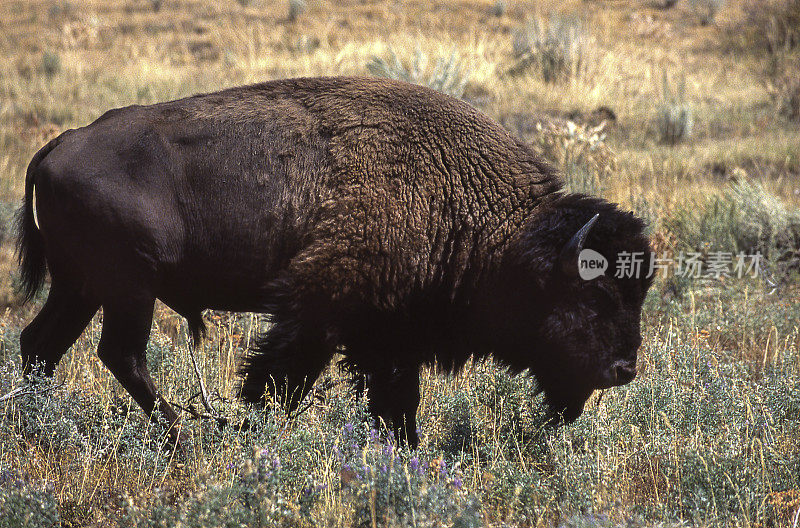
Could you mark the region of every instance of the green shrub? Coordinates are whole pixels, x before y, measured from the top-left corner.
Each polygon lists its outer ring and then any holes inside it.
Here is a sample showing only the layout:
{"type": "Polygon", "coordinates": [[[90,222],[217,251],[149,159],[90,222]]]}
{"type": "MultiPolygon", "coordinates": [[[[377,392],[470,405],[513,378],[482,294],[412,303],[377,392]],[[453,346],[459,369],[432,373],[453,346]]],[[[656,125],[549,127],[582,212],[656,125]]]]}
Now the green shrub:
{"type": "Polygon", "coordinates": [[[655,121],[656,130],[661,142],[670,145],[674,145],[689,138],[692,134],[694,122],[692,106],[686,101],[685,86],[685,77],[681,75],[675,88],[671,86],[666,72],[664,72],[662,83],[662,99],[659,105],[655,121]]]}
{"type": "Polygon", "coordinates": [[[514,34],[513,49],[515,63],[510,70],[513,75],[532,69],[539,73],[546,84],[567,80],[578,75],[585,64],[589,38],[584,26],[578,19],[558,16],[552,16],[547,20],[536,18],[525,27],[514,34]]]}
{"type": "Polygon", "coordinates": [[[679,248],[706,253],[710,251],[742,252],[753,255],[757,251],[769,259],[781,259],[785,254],[795,252],[800,246],[800,212],[790,209],[779,198],[772,194],[759,182],[742,179],[733,182],[721,192],[700,198],[673,213],[665,222],[665,227],[678,238],[679,248]]]}
{"type": "Polygon", "coordinates": [[[0,528],[56,528],[61,526],[57,502],[52,492],[39,483],[33,482],[31,478],[16,471],[0,460],[0,528]]]}
{"type": "Polygon", "coordinates": [[[455,97],[462,97],[471,73],[455,50],[448,57],[436,57],[434,64],[430,66],[430,59],[427,54],[417,47],[410,61],[402,61],[392,48],[388,48],[388,58],[375,57],[367,64],[367,68],[372,75],[404,81],[429,87],[455,97]]]}
{"type": "MultiPolygon", "coordinates": [[[[797,327],[800,305],[790,297],[762,295],[748,284],[730,281],[725,289],[688,284],[691,294],[665,307],[655,295],[648,298],[637,379],[591,399],[577,422],[557,428],[543,427],[545,413],[532,376],[510,374],[491,361],[471,363],[460,379],[428,379],[420,415],[422,446],[413,452],[398,447],[375,430],[364,400],[354,401],[345,390],[327,387],[306,413],[291,419],[281,412],[243,409],[223,400],[225,410],[247,420],[248,428],[219,428],[213,423],[187,424],[194,435],[178,465],[161,446],[164,428],[150,425],[128,399],[102,397],[38,379],[35,392],[0,404],[0,495],[0,527],[20,525],[19,511],[31,511],[31,525],[78,525],[101,515],[110,526],[373,526],[498,526],[631,527],[763,525],[784,527],[797,508],[788,506],[800,487],[800,450],[796,441],[800,419],[800,335],[797,327]],[[46,471],[59,493],[52,492],[18,470],[34,458],[50,464],[46,471]],[[98,493],[79,497],[74,485],[85,480],[98,493]],[[114,476],[112,485],[99,476],[107,467],[114,476]],[[24,482],[22,490],[3,486],[10,480],[24,482]]],[[[147,352],[160,370],[175,369],[158,334],[147,352]]],[[[0,395],[20,382],[17,362],[0,364],[0,395]]],[[[15,355],[19,331],[11,325],[0,334],[0,354],[15,355]]],[[[254,318],[231,316],[222,326],[239,335],[260,322],[254,318]]]]}
{"type": "Polygon", "coordinates": [[[454,457],[464,451],[470,452],[476,439],[475,419],[472,411],[473,398],[461,391],[449,393],[442,396],[438,406],[437,413],[442,424],[443,433],[439,440],[439,449],[447,455],[454,457]]]}
{"type": "Polygon", "coordinates": [[[483,417],[483,421],[476,421],[475,427],[479,435],[480,443],[476,446],[482,459],[493,458],[499,455],[513,459],[521,452],[538,456],[542,451],[542,437],[545,418],[545,409],[537,395],[537,385],[534,378],[528,374],[514,375],[490,361],[477,363],[470,374],[473,378],[475,415],[483,417]]]}
{"type": "MultiPolygon", "coordinates": [[[[52,378],[42,377],[35,371],[29,375],[29,381],[23,381],[17,364],[0,372],[4,378],[23,384],[24,392],[0,406],[0,445],[6,440],[9,451],[24,457],[24,451],[33,449],[43,452],[61,453],[70,462],[65,462],[64,471],[78,474],[86,469],[82,465],[92,460],[101,460],[109,456],[126,457],[141,464],[142,471],[162,472],[170,461],[163,449],[166,442],[166,428],[160,424],[150,423],[140,410],[121,398],[116,397],[108,407],[95,395],[80,391],[71,391],[63,384],[52,378]]],[[[4,395],[9,391],[0,383],[4,395]]]]}
{"type": "Polygon", "coordinates": [[[42,55],[41,62],[41,71],[48,77],[52,77],[59,73],[62,68],[62,64],[60,55],[51,51],[47,51],[42,55]]]}
{"type": "Polygon", "coordinates": [[[289,0],[288,7],[288,19],[291,23],[295,21],[305,12],[307,5],[307,0],[289,0]]]}
{"type": "Polygon", "coordinates": [[[689,0],[689,5],[690,7],[699,19],[701,25],[707,25],[711,23],[720,9],[724,6],[724,0],[689,0]]]}
{"type": "Polygon", "coordinates": [[[496,17],[501,17],[505,15],[508,9],[508,3],[504,0],[496,0],[489,9],[489,15],[496,17]]]}
{"type": "Polygon", "coordinates": [[[122,505],[122,526],[208,526],[297,527],[344,521],[347,526],[373,526],[373,520],[381,526],[459,526],[465,528],[483,526],[480,500],[465,490],[460,473],[451,471],[443,459],[429,459],[399,449],[390,441],[384,440],[366,418],[364,405],[337,405],[338,409],[322,431],[313,432],[301,427],[289,429],[275,417],[259,422],[255,434],[265,447],[254,448],[254,453],[231,465],[236,469],[233,479],[210,481],[177,503],[171,493],[161,492],[143,500],[126,499],[122,505]],[[338,510],[325,509],[330,495],[343,498],[342,508],[338,510]],[[334,481],[322,481],[320,471],[323,467],[332,468],[334,481]]]}
{"type": "Polygon", "coordinates": [[[343,473],[352,476],[344,490],[354,508],[354,526],[373,526],[376,521],[378,526],[451,526],[476,527],[483,526],[480,501],[464,489],[463,477],[453,473],[444,459],[427,460],[411,454],[402,455],[391,443],[379,442],[377,432],[371,431],[367,446],[359,453],[356,449],[343,454],[343,473]]]}
{"type": "Polygon", "coordinates": [[[306,513],[301,509],[296,498],[292,496],[292,488],[285,486],[281,478],[282,469],[280,459],[270,457],[267,452],[259,453],[242,468],[232,482],[208,483],[177,504],[167,493],[157,493],[146,505],[138,504],[129,497],[123,500],[121,522],[123,526],[160,528],[166,526],[200,527],[205,526],[239,526],[272,528],[277,527],[293,528],[310,525],[306,513]]]}

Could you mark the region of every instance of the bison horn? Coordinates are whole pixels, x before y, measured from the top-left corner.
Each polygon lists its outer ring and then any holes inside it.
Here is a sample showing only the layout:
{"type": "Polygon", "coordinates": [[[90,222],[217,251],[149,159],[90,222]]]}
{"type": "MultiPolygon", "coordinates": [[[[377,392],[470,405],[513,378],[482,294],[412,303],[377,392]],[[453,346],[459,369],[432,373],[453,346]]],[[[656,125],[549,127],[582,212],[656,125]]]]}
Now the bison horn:
{"type": "Polygon", "coordinates": [[[599,217],[599,213],[597,213],[569,240],[562,250],[559,259],[560,267],[563,273],[569,277],[578,275],[578,260],[580,252],[583,250],[585,241],[591,229],[599,217]]]}

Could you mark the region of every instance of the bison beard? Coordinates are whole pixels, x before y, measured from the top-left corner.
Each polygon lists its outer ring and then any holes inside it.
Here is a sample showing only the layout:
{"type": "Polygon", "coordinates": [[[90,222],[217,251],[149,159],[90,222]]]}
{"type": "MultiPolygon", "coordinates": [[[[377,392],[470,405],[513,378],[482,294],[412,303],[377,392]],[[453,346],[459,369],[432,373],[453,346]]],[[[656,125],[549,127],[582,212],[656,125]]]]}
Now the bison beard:
{"type": "Polygon", "coordinates": [[[53,284],[43,309],[21,334],[21,350],[26,369],[41,361],[49,374],[101,305],[105,311],[98,356],[147,413],[159,409],[177,438],[178,415],[155,391],[144,357],[156,298],[188,319],[196,343],[202,329],[202,309],[268,312],[273,324],[243,362],[241,397],[260,403],[275,397],[289,410],[295,409],[337,350],[359,373],[373,413],[392,425],[398,437],[415,446],[420,366],[435,362],[446,370],[457,371],[470,356],[491,356],[515,372],[529,371],[536,377],[553,412],[574,420],[593,390],[628,382],[634,377],[641,307],[649,283],[646,278],[602,276],[587,282],[577,276],[577,259],[582,247],[590,247],[614,263],[621,252],[649,252],[641,220],[600,199],[564,194],[555,172],[528,147],[471,106],[429,89],[387,80],[346,78],[280,80],[149,106],[136,106],[110,111],[89,126],[63,133],[34,156],[27,171],[25,201],[20,211],[18,246],[24,294],[34,296],[49,270],[53,284]]]}

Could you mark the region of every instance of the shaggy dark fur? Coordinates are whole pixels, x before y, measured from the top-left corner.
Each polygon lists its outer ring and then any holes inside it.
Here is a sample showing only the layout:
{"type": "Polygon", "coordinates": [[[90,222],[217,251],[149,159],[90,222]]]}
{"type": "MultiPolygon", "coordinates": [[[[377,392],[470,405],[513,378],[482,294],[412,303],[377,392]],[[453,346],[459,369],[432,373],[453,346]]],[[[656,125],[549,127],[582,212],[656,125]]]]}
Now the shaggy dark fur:
{"type": "Polygon", "coordinates": [[[641,306],[649,282],[643,279],[613,279],[613,274],[586,282],[562,262],[576,263],[576,256],[561,254],[570,240],[596,213],[600,215],[585,244],[615,262],[620,251],[649,251],[641,221],[601,200],[561,194],[558,177],[533,151],[472,106],[429,89],[383,79],[319,78],[276,81],[154,105],[114,109],[84,128],[67,132],[36,154],[29,168],[18,242],[25,294],[30,298],[43,281],[45,260],[54,283],[44,308],[22,334],[21,347],[26,365],[42,359],[50,372],[99,307],[104,307],[104,327],[97,354],[147,413],[158,407],[172,425],[178,417],[156,392],[146,368],[144,352],[156,297],[187,318],[194,336],[199,338],[204,308],[270,313],[273,324],[243,364],[241,396],[254,403],[273,393],[290,409],[296,407],[336,350],[344,350],[348,363],[364,373],[373,412],[394,424],[397,435],[415,445],[419,365],[436,361],[448,370],[458,370],[470,355],[492,355],[515,371],[529,370],[537,377],[553,410],[574,420],[593,389],[629,381],[634,374],[641,306]],[[40,230],[33,223],[32,199],[35,193],[40,230]]]}

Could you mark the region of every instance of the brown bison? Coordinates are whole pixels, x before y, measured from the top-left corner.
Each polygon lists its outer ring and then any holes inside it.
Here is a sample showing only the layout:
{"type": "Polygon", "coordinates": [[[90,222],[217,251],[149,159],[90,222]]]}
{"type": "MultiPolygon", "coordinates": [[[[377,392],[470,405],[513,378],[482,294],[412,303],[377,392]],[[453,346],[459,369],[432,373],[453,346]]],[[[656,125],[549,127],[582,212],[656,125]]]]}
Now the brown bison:
{"type": "Polygon", "coordinates": [[[196,342],[203,327],[203,309],[269,313],[273,323],[244,362],[241,398],[254,403],[276,397],[288,409],[295,408],[337,351],[365,377],[372,412],[392,424],[398,437],[417,445],[415,415],[419,400],[419,366],[434,362],[448,370],[458,370],[470,356],[492,356],[515,372],[528,370],[536,377],[551,409],[569,421],[578,417],[593,390],[629,382],[635,375],[641,308],[649,283],[647,278],[604,275],[588,281],[578,277],[578,254],[586,244],[613,263],[621,252],[649,252],[641,220],[601,199],[560,193],[561,183],[550,167],[526,145],[470,105],[429,89],[394,81],[357,78],[306,78],[263,83],[159,104],[111,110],[86,127],[65,132],[39,151],[28,166],[24,204],[20,212],[18,246],[24,290],[28,298],[38,292],[48,269],[53,283],[43,309],[21,334],[21,350],[26,369],[39,360],[49,374],[101,305],[104,313],[98,356],[146,413],[158,408],[174,430],[179,417],[155,389],[144,358],[156,298],[186,318],[196,342]]]}

